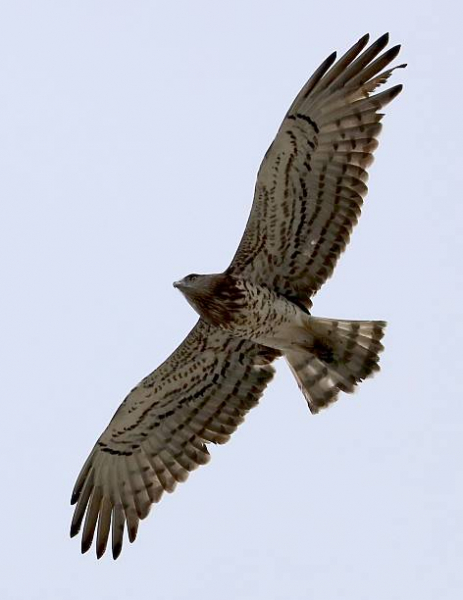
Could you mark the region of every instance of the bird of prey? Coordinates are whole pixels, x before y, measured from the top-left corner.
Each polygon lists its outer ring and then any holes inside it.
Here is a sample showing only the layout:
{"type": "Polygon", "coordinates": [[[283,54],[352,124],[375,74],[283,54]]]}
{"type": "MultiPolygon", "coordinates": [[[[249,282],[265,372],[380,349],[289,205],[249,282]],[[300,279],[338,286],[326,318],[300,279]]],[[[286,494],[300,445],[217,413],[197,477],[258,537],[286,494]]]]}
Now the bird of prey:
{"type": "Polygon", "coordinates": [[[312,298],[329,277],[350,236],[366,194],[367,168],[371,164],[381,128],[382,110],[403,88],[399,84],[376,94],[392,73],[391,63],[399,53],[400,45],[385,50],[389,40],[387,33],[368,47],[369,35],[362,36],[338,61],[334,52],[316,70],[294,100],[264,158],[258,174],[252,208],[245,231],[232,262],[222,274],[190,275],[174,283],[201,317],[175,352],[129,393],[94,446],[77,479],[70,503],[76,504],[70,532],[74,537],[83,526],[81,552],[89,550],[96,531],[96,554],[101,558],[111,533],[113,558],[120,556],[125,527],[131,542],[135,540],[140,519],[144,519],[165,491],[172,492],[178,482],[184,481],[194,468],[209,461],[207,443],[225,443],[263,393],[274,374],[273,360],[284,356],[313,414],[336,400],[340,392],[352,392],[357,384],[377,370],[385,322],[381,321],[352,321],[311,316],[312,298]]]}

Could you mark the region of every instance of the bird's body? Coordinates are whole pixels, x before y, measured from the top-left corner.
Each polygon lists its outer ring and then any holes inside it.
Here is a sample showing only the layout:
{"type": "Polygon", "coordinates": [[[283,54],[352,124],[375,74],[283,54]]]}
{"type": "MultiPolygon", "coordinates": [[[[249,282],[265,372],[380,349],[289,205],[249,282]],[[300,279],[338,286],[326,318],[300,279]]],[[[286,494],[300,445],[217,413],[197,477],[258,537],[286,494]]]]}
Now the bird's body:
{"type": "Polygon", "coordinates": [[[259,284],[224,273],[220,274],[197,276],[193,279],[173,284],[184,293],[190,303],[204,320],[211,325],[219,328],[234,336],[261,344],[277,350],[283,350],[287,347],[288,329],[292,326],[296,327],[307,316],[301,308],[280,294],[259,284]]]}
{"type": "Polygon", "coordinates": [[[398,45],[380,54],[389,41],[386,34],[367,48],[368,36],[364,36],[337,61],[334,53],[321,64],[296,97],[260,167],[251,213],[242,239],[230,266],[221,274],[188,276],[175,284],[200,316],[198,323],[169,358],[130,392],[93,448],[76,481],[72,497],[76,505],[70,532],[75,536],[83,525],[82,552],[89,550],[95,533],[97,557],[103,555],[111,532],[113,557],[120,555],[125,526],[130,542],[136,538],[139,521],[147,516],[152,504],[159,501],[164,491],[170,492],[196,467],[209,461],[206,443],[225,443],[250,409],[255,406],[274,374],[273,361],[284,355],[313,414],[335,401],[341,392],[352,392],[358,383],[379,369],[378,364],[385,323],[381,321],[356,321],[320,318],[311,314],[312,298],[330,275],[359,217],[366,191],[367,167],[371,164],[384,114],[378,112],[402,90],[399,85],[377,94],[375,89],[386,82],[394,69],[386,68],[399,52],[398,45]]]}
{"type": "Polygon", "coordinates": [[[191,275],[173,285],[182,291],[190,303],[206,323],[242,340],[247,340],[282,353],[287,360],[309,405],[310,410],[315,413],[336,399],[339,390],[349,392],[353,390],[356,383],[378,369],[378,353],[383,349],[380,341],[384,332],[385,323],[380,321],[344,321],[312,317],[307,308],[292,299],[266,287],[245,279],[238,278],[226,272],[222,274],[202,275],[191,275]]]}

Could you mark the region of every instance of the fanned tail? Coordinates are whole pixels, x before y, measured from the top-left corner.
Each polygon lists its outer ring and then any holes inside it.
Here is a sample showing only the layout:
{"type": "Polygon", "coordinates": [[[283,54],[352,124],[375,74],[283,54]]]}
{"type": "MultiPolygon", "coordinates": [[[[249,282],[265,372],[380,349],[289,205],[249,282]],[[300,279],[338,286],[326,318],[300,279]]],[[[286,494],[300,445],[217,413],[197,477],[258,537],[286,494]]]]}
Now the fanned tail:
{"type": "Polygon", "coordinates": [[[316,413],[336,400],[340,390],[349,393],[354,391],[356,385],[379,370],[379,353],[384,349],[380,341],[383,336],[386,323],[382,321],[357,321],[337,320],[309,317],[307,323],[307,344],[300,344],[296,349],[285,352],[285,356],[301,390],[306,398],[311,412],[316,413]]]}

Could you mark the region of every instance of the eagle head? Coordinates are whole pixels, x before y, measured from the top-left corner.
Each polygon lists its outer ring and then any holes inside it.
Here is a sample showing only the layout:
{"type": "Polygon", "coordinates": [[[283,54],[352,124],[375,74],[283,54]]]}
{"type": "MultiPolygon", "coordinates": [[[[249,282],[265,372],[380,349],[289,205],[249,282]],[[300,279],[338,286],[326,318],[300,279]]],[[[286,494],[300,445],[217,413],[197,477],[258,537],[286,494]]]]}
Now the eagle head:
{"type": "Polygon", "coordinates": [[[236,313],[244,304],[244,290],[237,286],[236,280],[228,274],[210,274],[206,275],[194,274],[190,274],[181,280],[174,282],[173,286],[182,292],[190,304],[206,322],[212,325],[225,327],[231,324],[236,313]]]}

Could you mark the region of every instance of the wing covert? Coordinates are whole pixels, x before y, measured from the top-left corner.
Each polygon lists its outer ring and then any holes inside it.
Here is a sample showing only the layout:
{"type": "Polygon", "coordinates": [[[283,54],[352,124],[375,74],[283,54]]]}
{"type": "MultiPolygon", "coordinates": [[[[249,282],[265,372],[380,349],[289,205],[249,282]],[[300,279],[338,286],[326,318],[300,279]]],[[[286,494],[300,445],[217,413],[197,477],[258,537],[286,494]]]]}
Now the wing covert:
{"type": "Polygon", "coordinates": [[[90,549],[96,530],[96,551],[99,558],[105,551],[111,533],[114,559],[120,554],[125,527],[130,541],[136,538],[139,521],[147,516],[152,504],[159,501],[164,491],[172,492],[178,482],[185,480],[191,471],[210,460],[206,443],[225,443],[244,418],[249,409],[255,406],[274,373],[271,363],[279,354],[273,350],[236,338],[210,326],[200,319],[185,340],[164,363],[130,392],[97,442],[78,476],[70,502],[76,505],[71,527],[71,536],[77,535],[83,523],[82,553],[90,549]]]}

